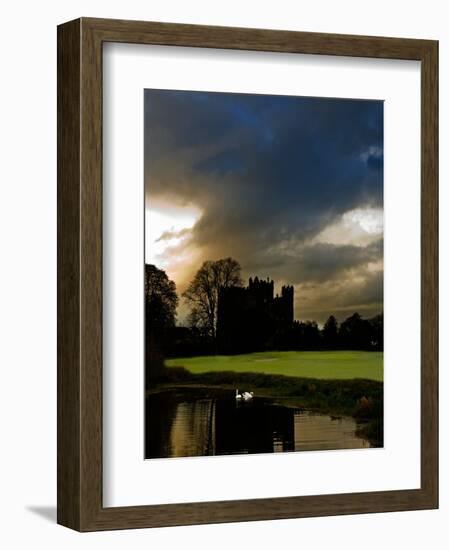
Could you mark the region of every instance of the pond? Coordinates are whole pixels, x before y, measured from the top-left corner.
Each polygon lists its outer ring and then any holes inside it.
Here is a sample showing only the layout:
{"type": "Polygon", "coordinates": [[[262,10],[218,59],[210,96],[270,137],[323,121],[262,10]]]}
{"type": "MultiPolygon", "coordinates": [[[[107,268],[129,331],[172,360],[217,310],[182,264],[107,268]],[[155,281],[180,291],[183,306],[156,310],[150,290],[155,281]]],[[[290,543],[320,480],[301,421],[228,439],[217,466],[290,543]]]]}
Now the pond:
{"type": "Polygon", "coordinates": [[[236,401],[234,392],[207,388],[178,388],[149,394],[146,398],[145,415],[145,458],[185,457],[219,455],[320,450],[353,449],[370,447],[370,442],[357,434],[358,423],[352,417],[338,417],[316,413],[285,404],[282,400],[256,397],[248,401],[236,401]]]}

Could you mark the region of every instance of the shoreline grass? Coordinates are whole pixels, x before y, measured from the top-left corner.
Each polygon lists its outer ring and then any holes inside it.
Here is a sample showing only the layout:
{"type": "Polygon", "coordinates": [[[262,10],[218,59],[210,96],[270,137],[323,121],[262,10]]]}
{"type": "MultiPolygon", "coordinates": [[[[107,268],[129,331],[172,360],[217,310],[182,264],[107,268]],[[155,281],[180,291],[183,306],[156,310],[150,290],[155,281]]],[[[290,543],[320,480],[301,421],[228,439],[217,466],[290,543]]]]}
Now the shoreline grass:
{"type": "Polygon", "coordinates": [[[237,388],[254,391],[257,397],[265,397],[280,401],[287,406],[292,406],[335,416],[350,416],[366,424],[365,430],[372,435],[369,437],[379,445],[383,438],[383,383],[378,381],[363,379],[342,380],[290,377],[282,375],[269,375],[261,373],[240,373],[232,371],[214,372],[194,374],[181,367],[167,367],[163,372],[158,380],[154,382],[147,392],[147,396],[162,391],[170,391],[182,388],[186,388],[216,391],[221,390],[233,391],[237,388]]]}

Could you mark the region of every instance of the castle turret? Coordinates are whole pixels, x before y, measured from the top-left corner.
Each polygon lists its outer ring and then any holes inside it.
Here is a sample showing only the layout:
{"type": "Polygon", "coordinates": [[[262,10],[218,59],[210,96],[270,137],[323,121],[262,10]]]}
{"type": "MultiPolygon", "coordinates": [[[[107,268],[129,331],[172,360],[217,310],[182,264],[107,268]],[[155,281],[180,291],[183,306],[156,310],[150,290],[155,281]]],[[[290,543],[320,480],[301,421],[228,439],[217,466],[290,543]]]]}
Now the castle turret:
{"type": "Polygon", "coordinates": [[[281,297],[284,303],[285,319],[286,324],[289,325],[293,324],[294,318],[294,288],[292,285],[282,286],[281,297]]]}

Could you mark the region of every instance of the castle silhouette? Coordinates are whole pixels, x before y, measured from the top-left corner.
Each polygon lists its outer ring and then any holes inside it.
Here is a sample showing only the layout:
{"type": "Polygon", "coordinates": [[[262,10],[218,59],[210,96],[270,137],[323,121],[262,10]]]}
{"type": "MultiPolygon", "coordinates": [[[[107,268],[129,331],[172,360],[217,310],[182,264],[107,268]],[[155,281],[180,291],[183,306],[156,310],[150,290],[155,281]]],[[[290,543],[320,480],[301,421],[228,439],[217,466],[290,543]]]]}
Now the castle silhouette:
{"type": "Polygon", "coordinates": [[[219,293],[217,313],[217,345],[219,353],[227,354],[242,353],[252,351],[261,351],[273,348],[293,326],[294,320],[294,286],[282,286],[281,294],[274,296],[274,280],[260,280],[257,276],[253,279],[250,277],[248,287],[230,287],[222,288],[219,293]]]}

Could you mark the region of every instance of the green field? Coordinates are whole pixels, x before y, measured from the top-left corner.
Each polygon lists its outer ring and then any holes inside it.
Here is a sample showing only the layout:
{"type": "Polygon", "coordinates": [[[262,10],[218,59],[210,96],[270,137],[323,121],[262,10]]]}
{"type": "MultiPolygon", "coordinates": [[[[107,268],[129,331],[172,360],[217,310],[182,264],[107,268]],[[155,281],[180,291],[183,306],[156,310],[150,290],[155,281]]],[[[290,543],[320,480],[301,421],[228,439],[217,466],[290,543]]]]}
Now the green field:
{"type": "Polygon", "coordinates": [[[194,374],[229,371],[241,373],[246,372],[323,379],[349,379],[360,378],[379,381],[383,381],[383,352],[343,351],[288,351],[284,352],[267,352],[246,354],[230,356],[209,356],[182,358],[166,360],[166,367],[183,367],[194,374]]]}

